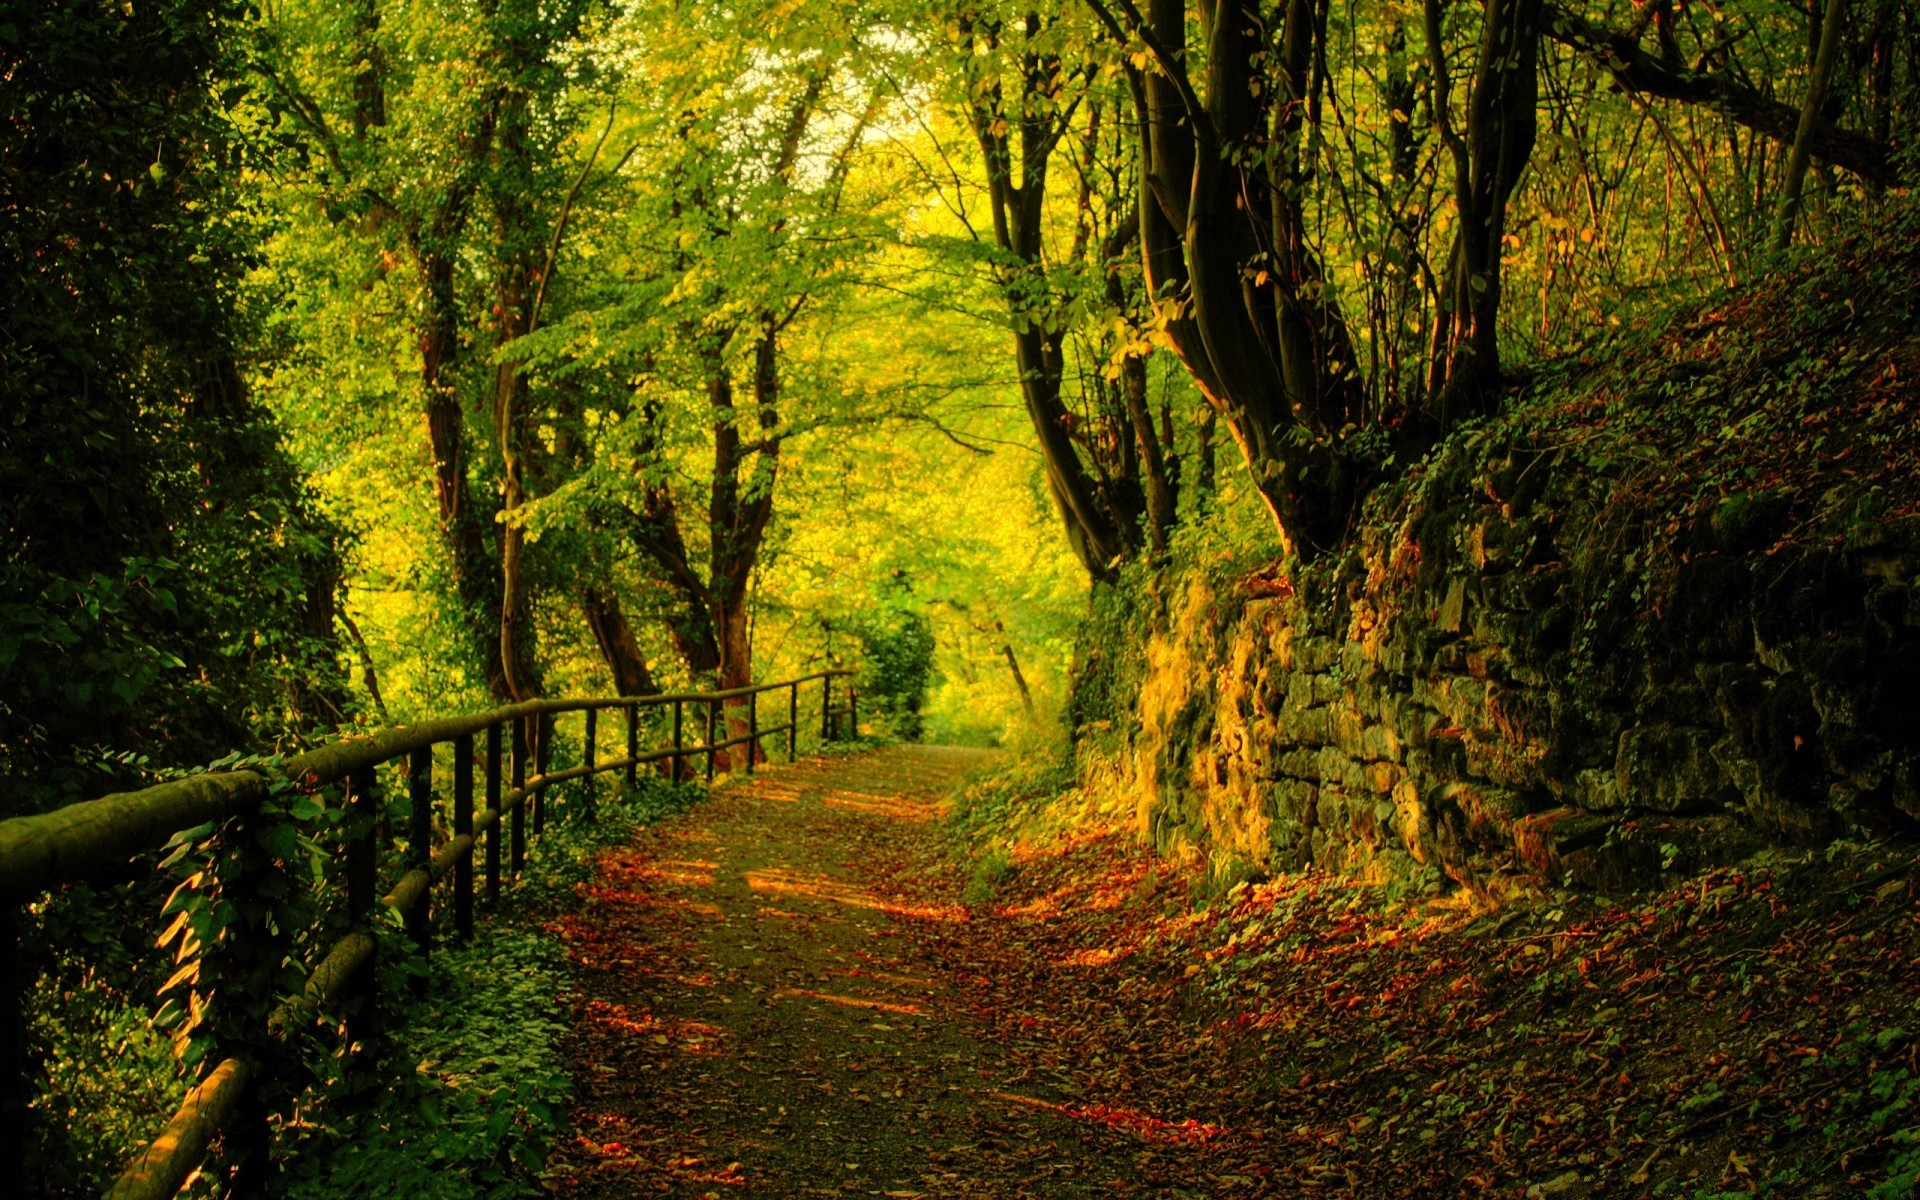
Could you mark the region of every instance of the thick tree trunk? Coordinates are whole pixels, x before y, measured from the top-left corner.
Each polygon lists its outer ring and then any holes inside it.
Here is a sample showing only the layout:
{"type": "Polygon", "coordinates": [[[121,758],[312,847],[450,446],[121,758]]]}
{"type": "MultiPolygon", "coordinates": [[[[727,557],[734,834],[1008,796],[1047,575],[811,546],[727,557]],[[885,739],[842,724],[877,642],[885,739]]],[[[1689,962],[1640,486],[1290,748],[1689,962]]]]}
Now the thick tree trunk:
{"type": "Polygon", "coordinates": [[[1201,9],[1206,40],[1204,98],[1188,79],[1185,50],[1186,13],[1180,0],[1151,0],[1144,25],[1136,26],[1159,65],[1134,88],[1142,111],[1142,255],[1150,291],[1161,308],[1169,342],[1232,433],[1288,550],[1306,557],[1338,540],[1351,516],[1353,479],[1331,438],[1361,410],[1356,358],[1343,318],[1325,298],[1324,273],[1308,243],[1302,208],[1289,194],[1299,186],[1305,158],[1293,146],[1307,117],[1307,81],[1318,36],[1309,4],[1290,2],[1281,50],[1289,94],[1275,111],[1275,97],[1257,85],[1268,44],[1265,26],[1253,0],[1220,0],[1201,9]],[[1277,158],[1289,177],[1270,181],[1262,164],[1277,158]]]}
{"type": "Polygon", "coordinates": [[[590,584],[581,590],[579,598],[580,609],[614,681],[616,693],[621,696],[642,696],[656,694],[658,690],[616,594],[609,589],[596,584],[590,584]]]}

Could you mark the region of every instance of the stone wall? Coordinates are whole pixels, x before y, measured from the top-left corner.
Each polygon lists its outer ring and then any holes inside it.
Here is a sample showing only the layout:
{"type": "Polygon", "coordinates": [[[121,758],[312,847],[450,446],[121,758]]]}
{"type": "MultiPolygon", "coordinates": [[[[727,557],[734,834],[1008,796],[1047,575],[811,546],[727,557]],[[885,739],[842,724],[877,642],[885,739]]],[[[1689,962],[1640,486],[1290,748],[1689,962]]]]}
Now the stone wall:
{"type": "Polygon", "coordinates": [[[1145,647],[1122,683],[1133,710],[1118,751],[1124,776],[1137,793],[1141,826],[1164,851],[1206,854],[1226,869],[1251,873],[1309,865],[1361,872],[1433,893],[1462,885],[1493,896],[1544,881],[1607,889],[1650,885],[1665,871],[1738,857],[1764,846],[1911,832],[1920,826],[1920,585],[1907,579],[1920,537],[1912,526],[1862,523],[1765,495],[1735,497],[1663,526],[1621,518],[1613,481],[1564,466],[1553,453],[1523,453],[1466,440],[1414,482],[1377,496],[1353,551],[1291,574],[1159,576],[1130,593],[1132,633],[1145,647]]]}

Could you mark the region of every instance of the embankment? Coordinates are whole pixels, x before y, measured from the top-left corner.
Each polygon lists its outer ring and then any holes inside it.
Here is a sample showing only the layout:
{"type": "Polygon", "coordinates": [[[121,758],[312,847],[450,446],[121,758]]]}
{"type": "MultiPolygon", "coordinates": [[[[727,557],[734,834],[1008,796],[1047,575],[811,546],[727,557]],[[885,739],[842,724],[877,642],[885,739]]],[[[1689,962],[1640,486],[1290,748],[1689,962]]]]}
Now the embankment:
{"type": "Polygon", "coordinates": [[[1803,845],[1920,830],[1920,402],[1920,232],[1906,219],[1820,263],[1604,342],[1535,376],[1503,416],[1461,433],[1369,498],[1354,539],[1307,565],[1208,554],[1198,537],[1171,567],[1140,571],[1098,598],[1084,644],[1074,713],[1084,763],[1113,775],[1136,799],[1141,831],[1166,853],[1207,856],[1219,873],[1250,875],[1313,864],[1436,892],[1462,886],[1495,896],[1539,882],[1624,889],[1770,845],[1803,845]]]}

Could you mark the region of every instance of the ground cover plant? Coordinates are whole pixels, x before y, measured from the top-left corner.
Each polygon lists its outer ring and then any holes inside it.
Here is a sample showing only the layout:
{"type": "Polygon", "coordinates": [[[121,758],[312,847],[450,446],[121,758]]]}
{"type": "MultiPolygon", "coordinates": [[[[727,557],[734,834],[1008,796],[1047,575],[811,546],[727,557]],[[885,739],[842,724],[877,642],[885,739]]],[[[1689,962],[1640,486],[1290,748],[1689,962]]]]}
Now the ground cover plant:
{"type": "Polygon", "coordinates": [[[594,805],[594,819],[558,821],[534,847],[526,874],[468,944],[437,951],[429,965],[407,956],[397,936],[389,948],[402,951],[380,981],[396,996],[379,1061],[359,1064],[299,1118],[288,1148],[287,1195],[310,1198],[333,1196],[494,1200],[539,1195],[552,1147],[568,1133],[569,1074],[562,1048],[569,983],[565,951],[551,935],[550,924],[573,904],[600,856],[624,843],[635,831],[683,812],[704,797],[704,789],[643,776],[635,786],[613,788],[594,805]]]}

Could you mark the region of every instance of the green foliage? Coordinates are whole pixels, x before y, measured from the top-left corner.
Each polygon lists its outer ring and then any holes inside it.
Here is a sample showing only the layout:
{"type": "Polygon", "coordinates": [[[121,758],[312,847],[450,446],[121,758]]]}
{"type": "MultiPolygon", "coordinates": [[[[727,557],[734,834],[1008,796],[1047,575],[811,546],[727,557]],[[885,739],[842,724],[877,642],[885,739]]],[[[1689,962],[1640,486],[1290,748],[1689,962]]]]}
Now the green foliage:
{"type": "Polygon", "coordinates": [[[910,609],[884,609],[856,626],[861,648],[858,682],[862,715],[878,718],[892,735],[906,741],[920,741],[924,731],[923,712],[933,674],[936,647],[929,620],[923,613],[910,609]]]}
{"type": "Polygon", "coordinates": [[[1076,744],[1102,735],[1123,736],[1133,723],[1135,698],[1146,669],[1144,653],[1152,618],[1145,599],[1130,584],[1136,582],[1137,573],[1129,573],[1119,585],[1096,587],[1078,636],[1066,720],[1076,744]]]}
{"type": "Polygon", "coordinates": [[[439,952],[426,976],[427,993],[403,1008],[392,1036],[388,1067],[398,1085],[378,1090],[366,1111],[308,1127],[291,1151],[287,1195],[298,1200],[351,1196],[380,1200],[487,1200],[539,1194],[538,1180],[549,1146],[563,1131],[569,1080],[558,1042],[566,1027],[564,1010],[555,1002],[565,989],[565,951],[559,943],[532,928],[488,927],[469,945],[439,952]]]}
{"type": "Polygon", "coordinates": [[[157,1134],[186,1091],[166,1035],[151,1024],[151,994],[159,979],[136,967],[137,958],[152,942],[148,929],[131,938],[116,917],[128,900],[120,896],[104,897],[83,886],[42,902],[31,916],[36,926],[29,944],[42,946],[35,984],[22,999],[29,1017],[28,1040],[39,1077],[29,1111],[32,1135],[24,1171],[34,1193],[55,1200],[94,1200],[140,1146],[157,1134]]]}
{"type": "MultiPolygon", "coordinates": [[[[705,798],[704,788],[646,775],[593,806],[593,821],[577,793],[571,803],[553,796],[546,835],[532,844],[527,873],[508,891],[494,921],[482,923],[471,945],[435,950],[430,964],[419,963],[408,940],[396,934],[383,938],[383,957],[401,962],[387,982],[389,1030],[380,1065],[368,1068],[381,1085],[359,1104],[324,1106],[293,1131],[299,1140],[288,1155],[290,1197],[315,1199],[344,1195],[439,1200],[487,1200],[540,1194],[540,1177],[550,1146],[566,1129],[565,1111],[570,1082],[560,1039],[566,1028],[566,950],[544,925],[593,875],[597,855],[628,840],[636,828],[668,818],[705,798]]],[[[334,1079],[336,1093],[352,1094],[352,1080],[334,1079]]]]}
{"type": "Polygon", "coordinates": [[[140,778],[119,755],[136,747],[173,764],[203,759],[256,734],[279,738],[339,714],[328,702],[337,532],[314,512],[302,481],[248,395],[239,368],[250,329],[236,287],[260,236],[237,186],[242,168],[273,162],[274,139],[248,129],[238,83],[250,8],[223,0],[163,0],[131,7],[27,7],[11,12],[0,47],[9,119],[0,130],[0,203],[10,215],[0,236],[1,389],[7,397],[0,458],[0,777],[6,784],[0,815],[37,810],[140,778]]]}
{"type": "Polygon", "coordinates": [[[1073,787],[1078,777],[1071,763],[1043,753],[1010,754],[979,775],[962,783],[955,793],[948,820],[948,830],[965,843],[987,845],[1013,828],[1019,815],[1073,787]]]}
{"type": "Polygon", "coordinates": [[[1011,855],[1004,847],[993,846],[988,848],[976,857],[969,879],[962,892],[962,901],[970,905],[985,904],[993,899],[1003,883],[1015,868],[1011,855]]]}
{"type": "Polygon", "coordinates": [[[298,1073],[285,1069],[287,1052],[262,1019],[282,997],[297,994],[305,979],[304,965],[325,951],[319,892],[330,857],[318,835],[329,825],[343,825],[343,809],[300,791],[281,773],[279,759],[242,759],[236,755],[215,764],[217,770],[257,768],[270,782],[270,793],[252,813],[176,833],[160,866],[180,881],[160,910],[167,924],[156,944],[173,952],[173,971],[159,989],[161,1004],[154,1025],[171,1031],[176,1057],[187,1070],[203,1075],[228,1056],[242,1056],[283,1068],[269,1071],[268,1103],[284,1103],[304,1085],[298,1073]]]}

